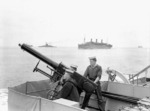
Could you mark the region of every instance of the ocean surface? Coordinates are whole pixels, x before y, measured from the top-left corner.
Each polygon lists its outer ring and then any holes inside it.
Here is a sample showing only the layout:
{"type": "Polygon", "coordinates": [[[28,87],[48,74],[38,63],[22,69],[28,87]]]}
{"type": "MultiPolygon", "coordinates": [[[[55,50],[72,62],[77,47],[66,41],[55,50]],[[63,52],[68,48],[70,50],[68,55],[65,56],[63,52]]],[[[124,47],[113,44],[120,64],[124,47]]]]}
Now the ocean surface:
{"type": "MultiPolygon", "coordinates": [[[[147,66],[150,65],[150,49],[146,48],[118,48],[106,49],[86,50],[82,50],[75,47],[70,47],[46,48],[32,47],[52,60],[58,63],[62,62],[64,65],[69,66],[73,64],[78,66],[78,73],[83,74],[86,68],[89,64],[89,60],[88,58],[92,56],[96,56],[97,58],[97,64],[101,65],[103,69],[103,74],[107,68],[114,69],[126,75],[127,74],[134,74],[138,72],[147,66]]],[[[38,61],[38,59],[34,57],[25,51],[24,51],[18,46],[19,47],[11,48],[0,48],[0,89],[5,88],[12,87],[28,81],[33,81],[45,79],[49,79],[48,78],[37,72],[33,72],[33,70],[38,61]]],[[[41,62],[40,63],[38,67],[44,70],[50,74],[50,70],[46,68],[47,66],[45,63],[41,62]]]]}

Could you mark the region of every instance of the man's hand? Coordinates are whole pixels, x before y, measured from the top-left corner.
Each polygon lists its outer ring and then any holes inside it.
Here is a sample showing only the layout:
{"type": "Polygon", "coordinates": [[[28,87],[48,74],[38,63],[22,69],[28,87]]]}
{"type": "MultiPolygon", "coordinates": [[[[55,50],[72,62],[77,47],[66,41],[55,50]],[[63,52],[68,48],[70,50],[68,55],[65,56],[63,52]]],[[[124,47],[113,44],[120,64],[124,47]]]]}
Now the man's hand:
{"type": "Polygon", "coordinates": [[[95,83],[97,83],[100,79],[100,77],[97,77],[94,82],[95,83]]]}

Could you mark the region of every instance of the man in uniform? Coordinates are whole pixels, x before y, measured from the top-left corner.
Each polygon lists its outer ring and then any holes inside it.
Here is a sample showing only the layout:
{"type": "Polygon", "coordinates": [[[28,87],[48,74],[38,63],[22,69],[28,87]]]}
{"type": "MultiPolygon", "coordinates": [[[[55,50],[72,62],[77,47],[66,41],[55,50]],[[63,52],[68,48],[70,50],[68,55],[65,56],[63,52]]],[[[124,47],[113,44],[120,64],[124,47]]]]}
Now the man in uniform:
{"type": "Polygon", "coordinates": [[[77,88],[77,84],[75,80],[72,78],[72,73],[74,73],[70,70],[66,70],[66,71],[61,80],[60,81],[62,85],[63,83],[63,86],[57,97],[57,99],[60,98],[62,98],[74,101],[79,102],[79,93],[77,88]]]}
{"type": "MultiPolygon", "coordinates": [[[[95,58],[97,57],[90,57],[89,60],[90,60],[90,64],[87,68],[84,74],[84,78],[85,77],[89,79],[98,85],[98,86],[95,92],[96,93],[98,97],[98,101],[99,107],[101,111],[104,111],[104,108],[102,104],[103,104],[102,98],[101,89],[100,81],[102,73],[102,69],[100,65],[96,64],[97,59],[95,58]]],[[[81,108],[84,109],[86,109],[84,108],[88,106],[88,104],[89,100],[91,95],[93,94],[91,93],[86,93],[85,96],[83,103],[81,108]]]]}

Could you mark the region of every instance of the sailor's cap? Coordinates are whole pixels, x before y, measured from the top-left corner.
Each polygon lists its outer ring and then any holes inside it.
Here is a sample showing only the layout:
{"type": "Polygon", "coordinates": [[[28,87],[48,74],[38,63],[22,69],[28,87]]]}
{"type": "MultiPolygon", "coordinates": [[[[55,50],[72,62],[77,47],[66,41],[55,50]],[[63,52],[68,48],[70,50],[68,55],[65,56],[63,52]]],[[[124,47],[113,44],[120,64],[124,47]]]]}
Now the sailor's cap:
{"type": "Polygon", "coordinates": [[[70,65],[71,68],[73,68],[77,69],[78,66],[76,65],[70,65]]]}
{"type": "Polygon", "coordinates": [[[71,74],[75,72],[70,69],[65,69],[66,72],[71,74]]]}
{"type": "Polygon", "coordinates": [[[96,57],[94,55],[93,57],[89,57],[90,61],[91,60],[97,61],[96,57]]]}

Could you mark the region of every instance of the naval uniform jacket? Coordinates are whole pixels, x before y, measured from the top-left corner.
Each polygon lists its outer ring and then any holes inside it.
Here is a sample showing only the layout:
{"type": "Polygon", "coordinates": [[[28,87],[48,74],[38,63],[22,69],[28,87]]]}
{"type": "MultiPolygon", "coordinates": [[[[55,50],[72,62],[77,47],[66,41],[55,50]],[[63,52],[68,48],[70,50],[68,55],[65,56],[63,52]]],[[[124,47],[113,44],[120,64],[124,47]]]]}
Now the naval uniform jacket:
{"type": "Polygon", "coordinates": [[[95,80],[97,77],[101,78],[102,70],[101,66],[100,65],[96,65],[93,67],[90,65],[89,65],[86,70],[84,74],[84,78],[85,76],[87,79],[87,76],[90,80],[95,81],[95,80]]]}

